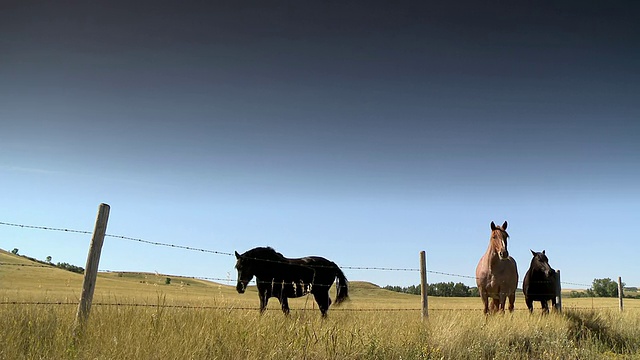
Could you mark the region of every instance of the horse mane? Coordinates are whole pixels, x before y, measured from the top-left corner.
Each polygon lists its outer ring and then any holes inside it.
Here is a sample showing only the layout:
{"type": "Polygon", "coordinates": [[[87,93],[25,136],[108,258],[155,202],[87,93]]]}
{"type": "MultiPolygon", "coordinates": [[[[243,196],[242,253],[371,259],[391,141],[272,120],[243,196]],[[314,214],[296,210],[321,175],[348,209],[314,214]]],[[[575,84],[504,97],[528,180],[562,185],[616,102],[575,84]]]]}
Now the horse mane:
{"type": "Polygon", "coordinates": [[[255,259],[278,260],[285,260],[286,258],[280,253],[268,245],[267,247],[258,247],[251,249],[241,256],[248,258],[255,259]]]}
{"type": "Polygon", "coordinates": [[[496,227],[496,229],[492,231],[492,235],[493,237],[493,232],[497,232],[498,231],[502,233],[504,233],[505,237],[508,238],[510,237],[507,231],[503,229],[500,227],[496,227]]]}

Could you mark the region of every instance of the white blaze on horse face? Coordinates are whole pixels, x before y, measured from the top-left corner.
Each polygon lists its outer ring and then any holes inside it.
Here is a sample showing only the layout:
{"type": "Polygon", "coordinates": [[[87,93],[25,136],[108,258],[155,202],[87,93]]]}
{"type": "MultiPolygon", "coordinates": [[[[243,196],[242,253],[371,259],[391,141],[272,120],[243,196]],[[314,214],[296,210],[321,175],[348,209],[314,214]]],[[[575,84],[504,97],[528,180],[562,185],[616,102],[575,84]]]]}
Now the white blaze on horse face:
{"type": "Polygon", "coordinates": [[[505,238],[502,238],[500,239],[502,247],[498,252],[498,257],[502,260],[507,259],[508,257],[507,243],[505,238]]]}

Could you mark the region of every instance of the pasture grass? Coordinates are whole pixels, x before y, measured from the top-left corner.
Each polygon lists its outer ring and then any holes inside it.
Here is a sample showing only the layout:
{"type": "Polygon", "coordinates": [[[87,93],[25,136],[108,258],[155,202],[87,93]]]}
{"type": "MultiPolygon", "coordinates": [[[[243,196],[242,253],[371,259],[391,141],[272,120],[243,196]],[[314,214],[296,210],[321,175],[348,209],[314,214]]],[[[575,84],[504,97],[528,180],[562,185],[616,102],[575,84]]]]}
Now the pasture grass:
{"type": "MultiPolygon", "coordinates": [[[[265,314],[259,316],[257,295],[253,287],[244,295],[237,294],[232,286],[191,279],[174,279],[167,286],[164,276],[152,274],[100,274],[96,286],[96,294],[88,323],[77,337],[73,336],[75,314],[83,276],[54,268],[0,266],[0,299],[5,303],[0,305],[0,359],[239,359],[256,358],[279,359],[640,359],[640,300],[625,299],[625,312],[618,312],[617,299],[563,298],[564,312],[541,315],[538,303],[533,316],[526,312],[523,297],[517,297],[516,312],[485,317],[481,311],[481,301],[477,298],[429,298],[429,318],[421,322],[419,296],[389,292],[369,283],[352,282],[349,301],[338,307],[332,306],[327,319],[322,319],[312,298],[291,299],[292,314],[286,318],[281,312],[277,301],[272,299],[265,314]],[[46,304],[14,304],[10,302],[37,302],[46,304]]],[[[19,261],[24,259],[0,253],[0,262],[19,261]]]]}
{"type": "Polygon", "coordinates": [[[173,308],[164,307],[160,298],[157,306],[143,307],[108,305],[94,307],[84,333],[76,341],[72,335],[75,307],[55,305],[0,306],[0,359],[242,359],[253,358],[286,359],[548,359],[640,358],[640,313],[621,313],[609,310],[565,310],[563,314],[531,315],[524,311],[486,317],[477,311],[451,310],[433,311],[426,322],[421,321],[418,313],[405,311],[333,311],[327,319],[322,319],[316,311],[295,311],[287,318],[277,310],[270,310],[261,316],[255,311],[235,310],[231,307],[214,309],[173,308]]]}

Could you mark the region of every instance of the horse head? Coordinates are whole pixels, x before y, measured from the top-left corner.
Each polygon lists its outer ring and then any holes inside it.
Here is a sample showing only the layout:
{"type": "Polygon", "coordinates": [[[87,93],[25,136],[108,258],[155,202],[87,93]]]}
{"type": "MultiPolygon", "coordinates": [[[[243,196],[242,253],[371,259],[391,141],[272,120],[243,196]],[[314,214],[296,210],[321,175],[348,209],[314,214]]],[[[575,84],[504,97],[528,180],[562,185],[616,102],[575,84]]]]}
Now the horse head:
{"type": "Polygon", "coordinates": [[[496,226],[492,220],[491,225],[492,234],[491,232],[490,244],[492,248],[499,256],[500,260],[504,260],[509,258],[509,253],[507,249],[507,240],[509,236],[506,230],[508,224],[506,220],[502,226],[496,226]]]}
{"type": "Polygon", "coordinates": [[[241,294],[245,292],[248,284],[252,279],[254,275],[254,272],[252,268],[251,261],[243,255],[241,255],[235,250],[235,254],[237,261],[235,267],[238,273],[237,278],[237,283],[236,288],[237,292],[241,294]]]}
{"type": "Polygon", "coordinates": [[[555,274],[555,270],[551,268],[548,262],[548,259],[546,255],[544,250],[541,252],[536,252],[530,249],[533,256],[531,263],[531,269],[536,269],[536,270],[544,272],[546,278],[551,274],[555,274]]]}

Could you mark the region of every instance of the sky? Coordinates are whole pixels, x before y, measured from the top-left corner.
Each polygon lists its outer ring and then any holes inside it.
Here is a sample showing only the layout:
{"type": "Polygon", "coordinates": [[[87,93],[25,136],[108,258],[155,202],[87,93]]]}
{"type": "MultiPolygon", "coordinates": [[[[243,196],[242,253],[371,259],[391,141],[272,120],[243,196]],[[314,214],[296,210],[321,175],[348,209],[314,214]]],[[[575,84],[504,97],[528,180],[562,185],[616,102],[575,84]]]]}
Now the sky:
{"type": "MultiPolygon", "coordinates": [[[[404,286],[420,284],[419,272],[376,268],[419,269],[419,251],[427,251],[428,282],[461,282],[474,287],[475,267],[488,246],[491,221],[509,223],[509,252],[517,262],[521,282],[534,251],[546,250],[551,266],[560,270],[564,288],[588,288],[594,279],[621,277],[628,286],[640,286],[640,186],[640,2],[540,1],[523,3],[463,1],[140,1],[1,1],[0,10],[0,223],[92,231],[100,202],[111,205],[107,234],[214,251],[221,254],[160,246],[107,236],[99,265],[100,270],[148,272],[235,280],[235,258],[227,254],[270,245],[287,257],[323,256],[343,267],[349,280],[404,286]]],[[[0,248],[37,258],[85,266],[91,235],[0,225],[0,248]]]]}

